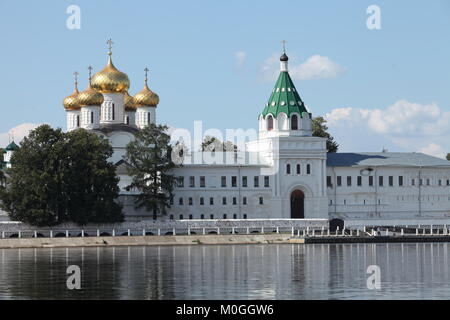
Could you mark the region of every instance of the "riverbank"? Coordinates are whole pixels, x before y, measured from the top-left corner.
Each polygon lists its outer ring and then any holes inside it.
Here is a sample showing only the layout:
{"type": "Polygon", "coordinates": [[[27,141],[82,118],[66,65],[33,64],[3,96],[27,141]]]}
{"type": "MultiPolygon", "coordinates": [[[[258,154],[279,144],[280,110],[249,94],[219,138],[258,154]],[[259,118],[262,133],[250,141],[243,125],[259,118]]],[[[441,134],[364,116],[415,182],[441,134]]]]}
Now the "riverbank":
{"type": "Polygon", "coordinates": [[[291,239],[291,234],[264,234],[236,235],[190,235],[168,236],[127,236],[105,237],[83,237],[61,238],[10,238],[0,239],[0,249],[11,248],[50,248],[73,247],[137,246],[159,246],[182,245],[213,245],[236,244],[269,244],[304,243],[304,239],[291,239]]]}

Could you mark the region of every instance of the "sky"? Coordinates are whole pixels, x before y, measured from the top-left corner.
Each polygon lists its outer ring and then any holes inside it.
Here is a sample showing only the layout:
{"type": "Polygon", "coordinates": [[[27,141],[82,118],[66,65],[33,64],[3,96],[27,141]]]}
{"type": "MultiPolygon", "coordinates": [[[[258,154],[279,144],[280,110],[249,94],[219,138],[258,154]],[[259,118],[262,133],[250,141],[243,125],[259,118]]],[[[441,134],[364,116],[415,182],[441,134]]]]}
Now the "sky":
{"type": "Polygon", "coordinates": [[[50,0],[44,1],[1,0],[0,5],[0,92],[2,97],[0,107],[0,147],[8,143],[12,128],[16,141],[37,125],[44,123],[65,129],[65,112],[61,101],[73,91],[73,71],[80,72],[79,88],[84,89],[87,83],[87,66],[92,65],[94,72],[103,69],[107,60],[107,39],[113,39],[113,62],[118,69],[128,74],[131,82],[130,94],[134,94],[143,88],[144,68],[150,68],[149,85],[160,97],[156,120],[172,127],[192,129],[195,120],[202,120],[204,129],[257,128],[257,118],[269,97],[276,79],[282,39],[287,41],[286,50],[289,57],[291,75],[302,98],[314,116],[324,116],[342,152],[379,152],[384,148],[390,151],[421,152],[443,157],[450,149],[450,0],[421,1],[413,0],[384,1],[380,0],[257,1],[243,0],[215,1],[211,0],[173,1],[50,0]],[[80,29],[69,29],[66,24],[72,13],[65,12],[71,4],[80,7],[80,29]],[[372,15],[366,11],[372,4],[380,9],[380,29],[369,29],[366,22],[372,15]]]}

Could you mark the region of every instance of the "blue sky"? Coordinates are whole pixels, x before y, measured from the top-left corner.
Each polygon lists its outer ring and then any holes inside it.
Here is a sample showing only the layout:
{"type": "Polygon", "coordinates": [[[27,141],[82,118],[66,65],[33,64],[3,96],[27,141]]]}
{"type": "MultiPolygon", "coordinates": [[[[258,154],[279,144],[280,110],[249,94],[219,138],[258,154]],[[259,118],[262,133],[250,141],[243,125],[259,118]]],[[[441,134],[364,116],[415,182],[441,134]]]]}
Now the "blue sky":
{"type": "Polygon", "coordinates": [[[270,94],[275,81],[262,70],[275,71],[278,65],[272,59],[280,54],[280,41],[285,39],[292,69],[300,72],[294,81],[303,99],[315,116],[328,114],[331,130],[340,143],[342,151],[380,151],[383,146],[392,151],[424,151],[438,155],[450,148],[450,143],[446,142],[450,126],[450,0],[420,1],[383,1],[379,0],[315,1],[208,1],[204,0],[182,1],[39,1],[1,0],[0,5],[0,32],[2,46],[0,64],[3,75],[0,79],[2,98],[0,122],[0,134],[24,123],[48,123],[53,126],[65,128],[65,114],[62,104],[63,98],[71,93],[73,85],[72,72],[80,72],[80,89],[84,89],[87,82],[87,67],[91,64],[96,72],[102,69],[107,59],[106,40],[111,37],[114,41],[113,58],[116,67],[128,74],[131,81],[130,93],[134,94],[142,88],[144,67],[150,68],[150,87],[160,95],[161,102],[157,110],[157,120],[175,127],[192,128],[194,120],[202,120],[205,128],[257,128],[257,118],[270,94]],[[67,7],[73,3],[81,8],[81,30],[70,30],[66,27],[67,7]],[[379,5],[381,12],[381,30],[369,30],[366,25],[368,5],[379,5]],[[324,61],[339,69],[317,76],[307,67],[311,57],[319,57],[314,70],[324,61]],[[313,74],[309,79],[300,73],[309,69],[313,74]]]}

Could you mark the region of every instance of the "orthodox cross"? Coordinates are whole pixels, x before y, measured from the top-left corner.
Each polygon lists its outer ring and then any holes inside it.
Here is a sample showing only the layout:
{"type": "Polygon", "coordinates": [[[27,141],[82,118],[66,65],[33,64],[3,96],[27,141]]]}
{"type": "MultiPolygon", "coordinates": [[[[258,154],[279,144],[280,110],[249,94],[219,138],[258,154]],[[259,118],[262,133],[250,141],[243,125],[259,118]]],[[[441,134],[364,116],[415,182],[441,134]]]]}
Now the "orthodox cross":
{"type": "Polygon", "coordinates": [[[75,87],[77,87],[78,81],[78,77],[79,73],[76,71],[73,73],[75,82],[75,87]]]}
{"type": "Polygon", "coordinates": [[[148,75],[147,77],[149,69],[147,67],[144,69],[145,75],[145,84],[147,84],[148,79],[148,75]]]}
{"type": "Polygon", "coordinates": [[[285,40],[283,40],[281,41],[283,49],[283,53],[287,52],[286,51],[286,48],[285,48],[287,41],[285,40]]]}
{"type": "Polygon", "coordinates": [[[109,50],[108,54],[111,55],[112,53],[112,45],[114,44],[111,38],[107,41],[107,42],[109,50]]]}
{"type": "Polygon", "coordinates": [[[89,84],[91,82],[92,72],[93,68],[90,66],[88,67],[89,75],[89,84]]]}

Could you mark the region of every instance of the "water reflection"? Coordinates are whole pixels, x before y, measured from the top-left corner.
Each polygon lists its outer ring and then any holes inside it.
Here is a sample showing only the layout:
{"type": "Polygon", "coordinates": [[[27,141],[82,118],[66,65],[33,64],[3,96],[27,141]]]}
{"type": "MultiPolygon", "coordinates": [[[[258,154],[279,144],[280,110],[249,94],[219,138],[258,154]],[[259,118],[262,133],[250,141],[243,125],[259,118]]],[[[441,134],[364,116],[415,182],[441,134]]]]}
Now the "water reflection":
{"type": "Polygon", "coordinates": [[[447,299],[450,295],[448,260],[448,244],[444,243],[412,244],[268,245],[190,246],[154,247],[63,248],[59,249],[0,249],[0,299],[225,299],[421,299],[447,299]],[[80,266],[82,273],[82,290],[68,290],[66,286],[66,268],[72,264],[80,266]],[[381,269],[381,290],[367,290],[368,265],[378,265],[381,269]]]}

